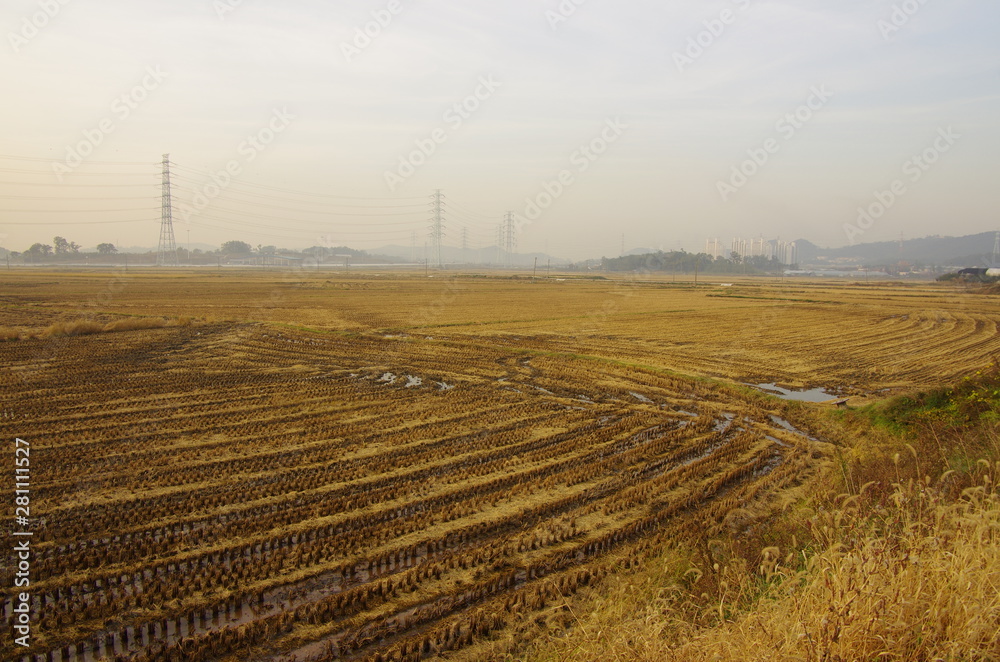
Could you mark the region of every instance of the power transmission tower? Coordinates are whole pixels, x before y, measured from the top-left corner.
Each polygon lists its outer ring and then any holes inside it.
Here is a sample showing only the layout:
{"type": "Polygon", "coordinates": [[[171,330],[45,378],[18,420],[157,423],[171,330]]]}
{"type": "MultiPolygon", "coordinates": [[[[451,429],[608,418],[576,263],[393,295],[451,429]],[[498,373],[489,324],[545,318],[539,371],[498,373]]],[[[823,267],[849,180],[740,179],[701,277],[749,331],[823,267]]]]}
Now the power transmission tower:
{"type": "Polygon", "coordinates": [[[441,244],[443,236],[443,196],[440,189],[437,189],[432,196],[432,201],[433,215],[430,236],[432,240],[432,246],[434,253],[434,258],[439,268],[443,267],[441,251],[441,244]]]}
{"type": "Polygon", "coordinates": [[[462,257],[463,263],[468,261],[467,255],[468,247],[468,230],[467,226],[462,228],[461,241],[462,257]]]}
{"type": "Polygon", "coordinates": [[[995,235],[995,241],[993,251],[993,266],[998,266],[998,258],[1000,258],[1000,230],[995,235]]]}
{"type": "Polygon", "coordinates": [[[504,219],[504,223],[502,227],[502,238],[504,249],[506,253],[506,267],[513,267],[513,257],[516,243],[515,239],[514,224],[514,212],[508,211],[504,219]]]}
{"type": "Polygon", "coordinates": [[[503,240],[503,225],[502,223],[497,226],[497,239],[496,248],[497,246],[496,265],[499,266],[502,260],[503,240]]]}
{"type": "Polygon", "coordinates": [[[164,154],[162,164],[161,224],[157,257],[157,266],[178,266],[178,258],[172,223],[172,210],[169,154],[164,154]]]}

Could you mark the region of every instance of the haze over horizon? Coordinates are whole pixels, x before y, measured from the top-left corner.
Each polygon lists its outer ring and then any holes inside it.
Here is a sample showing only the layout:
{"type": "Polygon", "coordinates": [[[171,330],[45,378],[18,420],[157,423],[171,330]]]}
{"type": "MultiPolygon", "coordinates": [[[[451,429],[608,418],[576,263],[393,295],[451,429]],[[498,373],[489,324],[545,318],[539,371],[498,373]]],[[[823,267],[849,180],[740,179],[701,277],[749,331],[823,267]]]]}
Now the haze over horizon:
{"type": "Polygon", "coordinates": [[[496,244],[497,228],[507,210],[517,213],[517,250],[577,259],[617,255],[621,245],[701,251],[707,237],[805,238],[824,246],[927,236],[972,234],[998,229],[991,178],[1000,148],[1000,42],[1000,6],[981,0],[908,0],[828,3],[781,0],[611,4],[597,0],[516,1],[472,7],[445,0],[345,2],[334,7],[310,0],[283,7],[254,0],[181,0],[164,6],[109,0],[12,0],[0,8],[0,79],[8,93],[0,110],[6,135],[0,150],[0,246],[19,251],[59,234],[80,244],[155,245],[160,225],[160,160],[170,153],[176,242],[219,244],[231,239],[296,248],[326,243],[364,249],[426,242],[434,189],[445,194],[445,245],[475,248],[496,244]]]}

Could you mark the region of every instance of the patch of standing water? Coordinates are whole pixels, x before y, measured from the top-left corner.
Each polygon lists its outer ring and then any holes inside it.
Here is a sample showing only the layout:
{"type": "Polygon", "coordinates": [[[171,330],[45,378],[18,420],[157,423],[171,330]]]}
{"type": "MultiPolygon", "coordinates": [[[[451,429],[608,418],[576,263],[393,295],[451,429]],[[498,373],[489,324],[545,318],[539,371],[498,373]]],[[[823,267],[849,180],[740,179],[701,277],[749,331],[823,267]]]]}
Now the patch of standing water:
{"type": "Polygon", "coordinates": [[[718,432],[723,432],[727,431],[735,418],[735,414],[727,412],[723,412],[723,421],[716,420],[713,431],[718,432]]]}
{"type": "Polygon", "coordinates": [[[836,394],[830,393],[823,388],[817,388],[805,390],[791,390],[783,388],[772,383],[756,384],[755,387],[767,393],[784,399],[811,402],[822,402],[837,397],[836,394]]]}
{"type": "Polygon", "coordinates": [[[789,422],[783,418],[770,414],[769,417],[771,421],[792,432],[797,432],[796,428],[789,422]]]}
{"type": "Polygon", "coordinates": [[[764,435],[764,439],[765,438],[773,442],[778,445],[786,448],[790,447],[790,444],[770,435],[764,435]]]}
{"type": "Polygon", "coordinates": [[[770,414],[769,417],[773,423],[779,425],[785,429],[813,441],[820,441],[820,440],[803,432],[794,426],[788,421],[783,418],[770,414]]]}

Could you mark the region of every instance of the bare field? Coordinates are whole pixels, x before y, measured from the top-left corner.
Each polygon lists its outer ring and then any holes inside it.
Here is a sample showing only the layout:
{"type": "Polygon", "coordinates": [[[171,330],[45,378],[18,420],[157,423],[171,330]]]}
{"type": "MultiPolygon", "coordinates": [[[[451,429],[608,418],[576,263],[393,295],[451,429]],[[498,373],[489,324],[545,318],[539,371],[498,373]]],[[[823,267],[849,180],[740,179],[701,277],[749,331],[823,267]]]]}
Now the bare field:
{"type": "MultiPolygon", "coordinates": [[[[738,534],[748,522],[798,498],[835,453],[831,444],[809,436],[810,412],[732,384],[747,381],[828,387],[863,396],[885,389],[937,384],[989,362],[1000,347],[996,299],[932,285],[866,286],[839,283],[746,281],[728,287],[654,280],[532,279],[466,275],[214,273],[9,272],[0,277],[0,324],[25,337],[0,344],[3,366],[2,436],[32,441],[32,513],[39,522],[33,541],[34,652],[62,661],[113,658],[144,660],[416,660],[467,648],[506,628],[521,627],[553,604],[629,565],[645,552],[710,529],[738,534]],[[86,317],[104,324],[94,333],[45,338],[44,328],[86,317]],[[126,316],[171,318],[163,328],[108,327],[126,316]]],[[[3,585],[14,585],[7,565],[3,585]]],[[[5,646],[4,659],[21,653],[5,646]]]]}
{"type": "Polygon", "coordinates": [[[141,270],[115,273],[9,272],[0,278],[0,327],[43,328],[55,322],[93,315],[104,323],[125,316],[161,316],[225,322],[269,322],[330,331],[456,339],[459,343],[484,341],[540,351],[570,352],[739,382],[776,382],[795,387],[825,386],[860,395],[884,389],[940,384],[984,365],[1000,349],[998,297],[932,283],[856,283],[848,281],[749,279],[726,286],[703,277],[699,285],[652,277],[602,279],[506,277],[440,272],[427,279],[423,274],[232,271],[158,272],[141,270]]]}

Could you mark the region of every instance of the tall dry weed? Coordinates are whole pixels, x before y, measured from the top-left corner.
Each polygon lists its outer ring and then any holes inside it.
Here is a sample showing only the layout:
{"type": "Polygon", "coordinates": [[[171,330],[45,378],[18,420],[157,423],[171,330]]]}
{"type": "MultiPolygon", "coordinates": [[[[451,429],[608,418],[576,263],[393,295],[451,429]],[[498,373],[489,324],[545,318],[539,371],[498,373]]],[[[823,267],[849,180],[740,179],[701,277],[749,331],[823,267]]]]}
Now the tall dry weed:
{"type": "Polygon", "coordinates": [[[182,316],[176,320],[170,321],[161,317],[130,317],[116,320],[103,324],[99,322],[88,320],[79,320],[54,323],[40,332],[26,333],[7,327],[0,328],[0,341],[21,339],[29,337],[44,339],[85,335],[106,332],[114,332],[140,330],[161,328],[169,326],[189,326],[193,323],[189,316],[182,316]]]}
{"type": "Polygon", "coordinates": [[[20,339],[24,336],[24,332],[19,329],[5,326],[0,326],[0,342],[20,339]]]}
{"type": "Polygon", "coordinates": [[[39,337],[44,339],[51,338],[74,336],[93,334],[102,332],[104,329],[104,325],[97,322],[86,320],[78,320],[67,322],[57,322],[52,324],[39,334],[39,337]]]}
{"type": "Polygon", "coordinates": [[[621,595],[612,595],[567,638],[550,640],[531,660],[763,661],[782,660],[903,660],[1000,660],[1000,497],[994,479],[1000,467],[984,461],[978,467],[975,484],[952,497],[954,474],[948,471],[937,480],[904,480],[885,493],[866,485],[861,494],[842,496],[836,508],[816,513],[807,521],[812,535],[808,546],[788,553],[773,547],[762,550],[756,569],[741,559],[709,570],[717,575],[721,592],[717,599],[685,594],[655,575],[641,578],[621,595]],[[662,593],[636,612],[629,594],[643,594],[659,583],[662,593]],[[692,603],[714,612],[715,624],[705,625],[704,615],[690,612],[692,603]],[[744,604],[748,595],[755,598],[750,609],[744,604]]]}
{"type": "Polygon", "coordinates": [[[168,325],[165,319],[157,317],[149,318],[143,318],[126,318],[113,321],[108,323],[103,327],[103,331],[108,332],[151,329],[154,328],[161,328],[168,325]]]}

